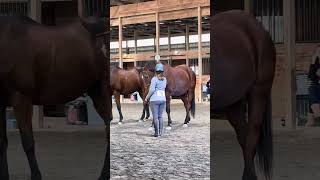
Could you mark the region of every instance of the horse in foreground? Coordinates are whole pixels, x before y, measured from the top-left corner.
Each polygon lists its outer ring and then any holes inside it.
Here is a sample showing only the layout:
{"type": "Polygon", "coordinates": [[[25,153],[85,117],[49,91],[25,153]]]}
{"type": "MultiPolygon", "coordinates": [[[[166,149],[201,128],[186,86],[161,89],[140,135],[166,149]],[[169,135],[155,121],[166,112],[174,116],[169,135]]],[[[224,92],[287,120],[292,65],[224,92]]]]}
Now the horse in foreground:
{"type": "MultiPolygon", "coordinates": [[[[120,95],[129,95],[135,92],[138,92],[140,96],[144,99],[146,97],[146,93],[145,93],[147,90],[141,74],[140,75],[141,70],[137,68],[134,68],[127,70],[122,69],[118,67],[114,68],[110,71],[110,77],[111,91],[115,98],[118,112],[120,117],[119,124],[121,124],[123,119],[122,111],[121,110],[120,95]]],[[[142,115],[140,119],[140,120],[144,120],[144,118],[148,119],[150,115],[149,106],[144,104],[143,109],[142,115]]]]}
{"type": "Polygon", "coordinates": [[[109,135],[108,130],[111,116],[110,112],[111,98],[107,95],[110,93],[109,76],[108,60],[106,59],[109,47],[104,36],[107,26],[107,22],[96,17],[76,20],[73,24],[60,27],[48,27],[40,24],[27,17],[12,17],[2,16],[0,19],[0,127],[0,180],[9,180],[7,156],[6,111],[6,106],[13,106],[24,150],[28,159],[32,180],[41,180],[42,178],[36,158],[33,132],[32,127],[32,105],[53,105],[66,103],[78,97],[87,92],[92,99],[95,107],[99,115],[104,119],[107,135],[106,148],[106,154],[103,168],[99,180],[109,179],[110,175],[109,170],[109,135]]]}
{"type": "MultiPolygon", "coordinates": [[[[167,80],[167,86],[165,91],[166,99],[166,110],[168,117],[168,128],[170,129],[172,125],[172,120],[170,114],[170,104],[171,96],[180,98],[183,101],[186,112],[186,118],[185,116],[184,126],[187,126],[190,121],[190,111],[193,119],[195,115],[195,96],[196,76],[192,69],[185,65],[180,65],[175,67],[171,67],[164,63],[164,75],[167,80]]],[[[155,71],[156,61],[149,61],[144,68],[143,74],[143,78],[147,87],[151,84],[151,78],[155,75],[155,71]]]]}
{"type": "Polygon", "coordinates": [[[211,64],[213,87],[210,92],[213,96],[211,104],[211,113],[225,111],[228,120],[235,130],[239,144],[242,148],[245,166],[242,179],[245,180],[257,180],[254,161],[256,152],[258,156],[258,164],[266,179],[271,179],[272,169],[273,148],[271,120],[271,91],[275,72],[276,52],[273,42],[269,34],[259,22],[252,16],[248,15],[241,11],[235,10],[211,16],[211,22],[212,26],[211,31],[211,42],[214,42],[211,52],[213,59],[211,64]],[[246,115],[245,110],[247,106],[248,120],[246,120],[246,115]]]}

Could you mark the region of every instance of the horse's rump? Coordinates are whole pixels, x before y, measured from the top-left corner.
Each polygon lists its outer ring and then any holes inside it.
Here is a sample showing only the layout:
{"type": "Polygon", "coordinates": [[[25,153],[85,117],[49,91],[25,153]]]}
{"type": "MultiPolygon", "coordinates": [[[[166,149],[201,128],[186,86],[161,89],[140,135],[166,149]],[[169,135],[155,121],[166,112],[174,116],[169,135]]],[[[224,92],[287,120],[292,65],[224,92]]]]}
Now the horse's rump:
{"type": "Polygon", "coordinates": [[[212,34],[215,44],[211,52],[214,62],[212,63],[213,69],[213,84],[212,93],[213,97],[212,110],[220,110],[227,106],[234,104],[246,95],[252,87],[255,82],[261,80],[260,74],[267,74],[266,71],[269,67],[267,69],[262,66],[265,62],[272,61],[272,59],[265,59],[270,57],[263,58],[262,55],[273,52],[264,48],[265,44],[270,45],[269,39],[265,39],[269,35],[264,29],[261,24],[257,22],[254,18],[239,11],[230,11],[228,12],[219,14],[212,18],[211,23],[215,24],[212,30],[212,34]]]}

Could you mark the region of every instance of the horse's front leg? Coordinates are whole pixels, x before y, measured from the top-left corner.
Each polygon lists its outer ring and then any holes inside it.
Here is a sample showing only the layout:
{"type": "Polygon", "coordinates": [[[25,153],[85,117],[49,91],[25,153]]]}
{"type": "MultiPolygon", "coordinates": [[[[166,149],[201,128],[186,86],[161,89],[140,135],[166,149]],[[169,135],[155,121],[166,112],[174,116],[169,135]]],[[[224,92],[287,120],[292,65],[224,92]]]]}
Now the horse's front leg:
{"type": "MultiPolygon", "coordinates": [[[[3,180],[9,180],[8,166],[7,159],[7,147],[8,145],[6,125],[6,105],[2,104],[0,106],[0,179],[3,180]]],[[[0,103],[4,103],[2,98],[0,98],[0,103]]]]}
{"type": "Polygon", "coordinates": [[[105,180],[110,179],[110,127],[111,107],[112,103],[111,105],[112,100],[110,95],[108,95],[109,93],[110,87],[108,83],[102,83],[98,85],[100,86],[95,87],[89,91],[89,95],[92,99],[94,103],[94,105],[97,111],[100,116],[104,121],[105,126],[106,138],[106,152],[105,156],[104,163],[99,180],[105,180]]]}
{"type": "Polygon", "coordinates": [[[22,144],[25,153],[26,153],[31,171],[31,180],[40,180],[42,179],[41,175],[36,158],[35,153],[35,145],[32,126],[32,117],[33,107],[31,98],[18,94],[13,98],[13,105],[15,116],[17,120],[18,127],[19,127],[22,144]]]}

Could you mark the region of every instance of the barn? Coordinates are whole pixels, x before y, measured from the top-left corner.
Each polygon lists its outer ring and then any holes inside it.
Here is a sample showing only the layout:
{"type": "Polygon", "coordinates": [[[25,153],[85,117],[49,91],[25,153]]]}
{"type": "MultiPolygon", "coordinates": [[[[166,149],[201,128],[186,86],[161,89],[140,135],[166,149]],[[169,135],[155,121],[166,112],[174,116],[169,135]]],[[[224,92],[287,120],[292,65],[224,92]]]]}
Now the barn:
{"type": "Polygon", "coordinates": [[[307,76],[308,70],[317,46],[320,44],[320,23],[319,19],[320,11],[320,2],[316,0],[241,0],[239,1],[225,0],[223,1],[213,1],[212,7],[216,10],[212,13],[217,13],[228,10],[235,9],[241,9],[255,16],[264,26],[270,33],[277,49],[277,62],[276,77],[274,81],[273,96],[273,114],[274,124],[279,127],[285,127],[294,128],[305,125],[309,104],[308,97],[308,90],[309,82],[307,76]]]}

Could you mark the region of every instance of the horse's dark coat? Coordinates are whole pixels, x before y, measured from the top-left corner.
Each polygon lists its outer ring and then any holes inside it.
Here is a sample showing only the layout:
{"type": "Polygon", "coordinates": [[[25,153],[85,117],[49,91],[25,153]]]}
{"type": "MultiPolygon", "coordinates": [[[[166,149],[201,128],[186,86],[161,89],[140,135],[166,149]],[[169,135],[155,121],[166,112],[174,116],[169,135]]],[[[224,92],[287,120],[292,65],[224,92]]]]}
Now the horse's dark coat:
{"type": "MultiPolygon", "coordinates": [[[[185,124],[189,123],[190,119],[189,111],[194,118],[195,112],[195,95],[196,77],[195,73],[186,65],[180,65],[175,67],[171,67],[164,63],[164,75],[167,80],[166,95],[167,104],[166,102],[166,111],[168,115],[168,126],[171,126],[172,121],[170,114],[170,104],[171,96],[175,97],[179,97],[184,103],[186,110],[185,124]]],[[[144,68],[144,72],[147,73],[149,78],[145,80],[146,84],[150,83],[151,79],[154,75],[156,61],[151,61],[146,64],[144,68]]]]}
{"type": "MultiPolygon", "coordinates": [[[[93,101],[98,113],[104,119],[107,131],[109,124],[111,104],[110,93],[108,62],[101,48],[105,46],[107,52],[109,52],[109,46],[103,37],[96,37],[97,35],[106,31],[108,26],[106,21],[96,18],[82,19],[77,20],[72,24],[61,27],[52,27],[44,26],[26,17],[6,17],[0,16],[0,113],[0,180],[9,180],[6,151],[7,145],[5,111],[7,106],[13,106],[20,131],[23,147],[28,159],[31,170],[31,180],[40,180],[41,176],[35,156],[31,117],[32,115],[32,105],[52,105],[65,103],[78,97],[87,91],[93,101]]],[[[104,180],[110,176],[109,169],[109,144],[106,142],[107,148],[104,166],[100,178],[104,180]]],[[[107,132],[107,140],[109,135],[107,132]]]]}
{"type": "Polygon", "coordinates": [[[214,45],[211,49],[212,64],[212,68],[211,109],[211,113],[218,111],[222,111],[226,112],[227,118],[236,131],[239,142],[243,151],[245,166],[243,176],[243,180],[257,180],[254,165],[254,159],[256,152],[258,155],[259,164],[267,179],[271,179],[272,163],[272,143],[271,120],[271,90],[275,71],[276,55],[275,47],[269,34],[259,22],[255,18],[240,11],[235,10],[218,14],[211,17],[211,41],[214,45]],[[244,105],[248,105],[248,122],[246,119],[244,105]]]}
{"type": "MultiPolygon", "coordinates": [[[[120,122],[122,122],[123,118],[120,101],[120,95],[129,95],[135,92],[138,92],[140,96],[144,99],[146,95],[147,88],[142,78],[141,70],[137,69],[139,68],[134,68],[127,70],[122,69],[118,67],[111,69],[110,76],[111,92],[115,97],[116,102],[118,111],[120,116],[120,122]]],[[[139,119],[143,120],[145,116],[145,112],[147,116],[146,117],[148,120],[149,116],[149,110],[148,106],[144,106],[143,109],[142,117],[139,119]]]]}

